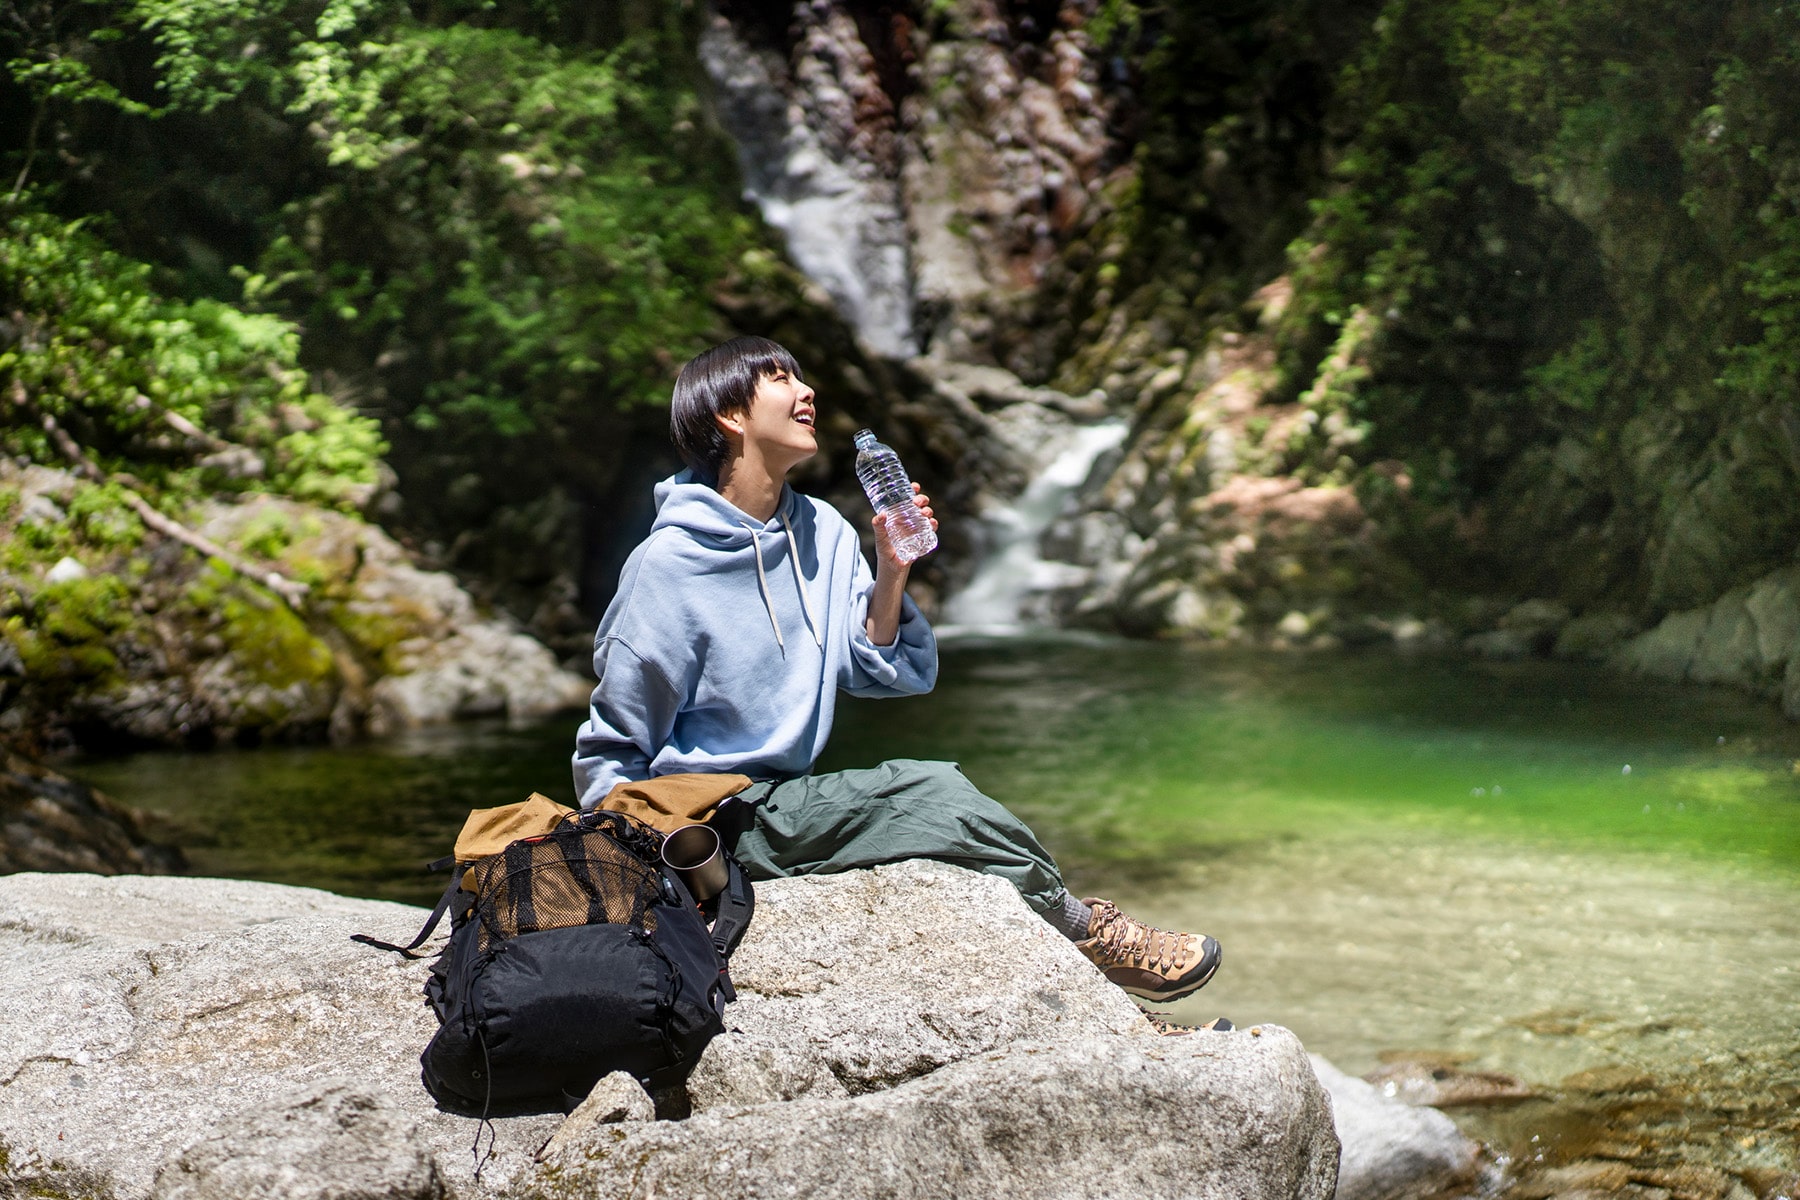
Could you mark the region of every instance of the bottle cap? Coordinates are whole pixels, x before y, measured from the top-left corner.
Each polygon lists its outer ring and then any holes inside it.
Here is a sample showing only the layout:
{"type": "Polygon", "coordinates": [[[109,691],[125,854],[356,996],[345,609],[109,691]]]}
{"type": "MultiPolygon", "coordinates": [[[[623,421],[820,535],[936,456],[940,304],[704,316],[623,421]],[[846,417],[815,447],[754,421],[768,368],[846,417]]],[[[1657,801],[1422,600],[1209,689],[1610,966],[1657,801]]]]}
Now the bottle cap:
{"type": "Polygon", "coordinates": [[[859,450],[875,444],[877,440],[872,430],[864,428],[856,432],[854,436],[854,444],[859,450]]]}

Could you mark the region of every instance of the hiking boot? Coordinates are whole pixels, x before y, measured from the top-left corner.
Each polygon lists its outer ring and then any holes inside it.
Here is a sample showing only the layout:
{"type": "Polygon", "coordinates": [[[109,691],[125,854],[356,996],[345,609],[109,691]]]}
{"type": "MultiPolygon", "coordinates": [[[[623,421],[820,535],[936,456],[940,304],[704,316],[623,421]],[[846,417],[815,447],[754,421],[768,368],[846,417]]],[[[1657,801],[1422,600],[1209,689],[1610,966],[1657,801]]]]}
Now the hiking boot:
{"type": "Polygon", "coordinates": [[[1217,970],[1223,954],[1216,939],[1203,935],[1160,930],[1128,917],[1114,903],[1094,897],[1083,900],[1092,910],[1087,939],[1075,944],[1111,981],[1130,994],[1160,1003],[1185,997],[1205,985],[1217,970]]]}

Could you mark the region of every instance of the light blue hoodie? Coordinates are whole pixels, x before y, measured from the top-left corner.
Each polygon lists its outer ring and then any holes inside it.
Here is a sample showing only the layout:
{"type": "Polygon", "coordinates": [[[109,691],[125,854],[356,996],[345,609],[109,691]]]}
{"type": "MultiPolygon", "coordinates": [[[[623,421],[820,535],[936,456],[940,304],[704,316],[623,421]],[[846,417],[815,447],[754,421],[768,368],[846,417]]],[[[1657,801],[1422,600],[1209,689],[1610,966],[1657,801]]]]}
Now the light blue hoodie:
{"type": "Polygon", "coordinates": [[[594,667],[599,680],[573,756],[574,783],[584,809],[596,805],[617,782],[685,772],[745,774],[758,779],[805,775],[827,744],[839,689],[858,696],[896,696],[928,692],[936,683],[937,657],[934,635],[909,596],[904,600],[898,637],[892,646],[877,647],[865,632],[874,579],[853,528],[835,509],[784,486],[775,518],[758,523],[686,470],[656,486],[657,515],[650,535],[633,552],[621,573],[620,588],[596,632],[594,667]]]}

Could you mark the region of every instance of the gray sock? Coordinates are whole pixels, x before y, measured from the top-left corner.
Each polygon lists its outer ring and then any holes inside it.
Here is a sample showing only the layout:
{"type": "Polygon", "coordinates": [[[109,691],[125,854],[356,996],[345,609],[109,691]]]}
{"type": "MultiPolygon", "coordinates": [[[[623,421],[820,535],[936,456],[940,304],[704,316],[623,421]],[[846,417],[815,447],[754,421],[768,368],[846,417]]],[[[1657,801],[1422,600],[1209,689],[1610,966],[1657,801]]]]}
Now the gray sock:
{"type": "Polygon", "coordinates": [[[1047,910],[1041,914],[1048,923],[1072,941],[1085,940],[1089,935],[1091,908],[1065,889],[1058,905],[1047,910]]]}

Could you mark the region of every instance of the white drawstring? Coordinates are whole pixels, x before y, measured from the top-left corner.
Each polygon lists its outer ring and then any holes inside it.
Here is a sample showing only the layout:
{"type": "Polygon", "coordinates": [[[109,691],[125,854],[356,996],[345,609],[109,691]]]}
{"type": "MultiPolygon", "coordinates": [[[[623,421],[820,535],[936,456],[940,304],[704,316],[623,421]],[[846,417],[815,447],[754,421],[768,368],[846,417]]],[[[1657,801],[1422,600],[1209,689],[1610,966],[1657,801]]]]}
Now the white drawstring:
{"type": "MultiPolygon", "coordinates": [[[[779,519],[789,544],[791,562],[806,619],[816,645],[823,650],[822,634],[808,597],[804,578],[798,564],[798,550],[796,540],[785,515],[780,515],[779,519]]],[[[746,521],[739,521],[740,525],[750,532],[752,539],[752,548],[757,570],[759,586],[779,648],[785,651],[784,637],[775,610],[761,554],[757,527],[746,521]]]]}
{"type": "Polygon", "coordinates": [[[751,533],[752,540],[752,548],[757,570],[760,590],[776,637],[779,649],[786,650],[780,625],[776,616],[770,591],[767,582],[756,527],[745,521],[738,522],[751,533]]]}
{"type": "Polygon", "coordinates": [[[810,605],[805,581],[798,563],[798,549],[794,534],[784,514],[780,514],[779,518],[789,544],[791,562],[806,619],[813,634],[816,645],[823,650],[822,634],[815,615],[810,605]]]}

